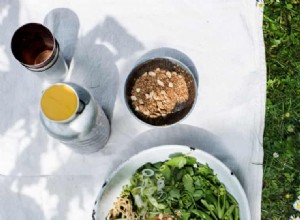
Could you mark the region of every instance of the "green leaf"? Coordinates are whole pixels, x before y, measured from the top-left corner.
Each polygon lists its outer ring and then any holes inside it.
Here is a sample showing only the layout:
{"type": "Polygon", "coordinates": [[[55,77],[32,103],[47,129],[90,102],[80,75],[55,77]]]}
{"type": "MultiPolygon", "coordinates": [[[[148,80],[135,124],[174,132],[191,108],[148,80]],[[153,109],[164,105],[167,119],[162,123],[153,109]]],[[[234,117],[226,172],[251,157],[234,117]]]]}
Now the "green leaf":
{"type": "Polygon", "coordinates": [[[193,168],[189,166],[190,167],[185,167],[186,173],[191,174],[189,175],[194,176],[194,169],[193,168]]]}
{"type": "Polygon", "coordinates": [[[172,176],[175,177],[176,182],[177,181],[181,181],[183,177],[183,176],[185,173],[185,169],[181,169],[177,168],[176,169],[175,168],[172,176]]]}
{"type": "Polygon", "coordinates": [[[192,213],[194,213],[196,216],[201,217],[202,217],[202,212],[200,210],[194,209],[193,208],[192,213]]]}
{"type": "Polygon", "coordinates": [[[208,191],[208,193],[206,190],[205,198],[208,202],[214,204],[216,208],[217,205],[218,207],[218,202],[217,198],[213,193],[212,191],[208,191]]]}
{"type": "Polygon", "coordinates": [[[178,189],[174,188],[175,189],[172,189],[169,193],[170,198],[173,199],[173,198],[178,199],[180,198],[180,191],[178,189]]]}
{"type": "Polygon", "coordinates": [[[213,173],[212,169],[207,166],[209,165],[203,165],[198,168],[198,172],[202,175],[206,176],[209,175],[213,175],[213,173]]]}
{"type": "Polygon", "coordinates": [[[166,180],[170,180],[171,176],[171,169],[166,164],[162,165],[159,169],[159,170],[165,178],[166,180]]]}
{"type": "Polygon", "coordinates": [[[181,201],[180,199],[181,203],[182,201],[183,207],[187,209],[191,207],[194,203],[193,199],[190,193],[186,191],[184,191],[184,192],[181,196],[181,201]]]}
{"type": "Polygon", "coordinates": [[[179,156],[181,157],[175,157],[166,162],[165,164],[170,166],[177,167],[180,169],[185,166],[186,162],[187,162],[185,157],[183,156],[179,156]]]}
{"type": "Polygon", "coordinates": [[[197,161],[195,157],[189,156],[185,156],[185,157],[187,161],[187,163],[186,161],[187,165],[193,165],[197,163],[197,161]]]}
{"type": "Polygon", "coordinates": [[[235,205],[231,205],[230,207],[226,212],[224,216],[224,217],[228,217],[231,216],[231,215],[236,207],[235,205]]]}
{"type": "Polygon", "coordinates": [[[234,212],[234,220],[238,220],[239,218],[239,210],[238,206],[236,206],[234,212]]]}
{"type": "Polygon", "coordinates": [[[214,205],[208,204],[206,200],[202,199],[201,198],[201,202],[207,210],[211,212],[215,210],[215,209],[214,205]]]}
{"type": "Polygon", "coordinates": [[[195,190],[194,194],[193,192],[193,197],[195,201],[199,200],[200,199],[204,196],[204,192],[201,190],[195,190]]]}
{"type": "Polygon", "coordinates": [[[236,200],[235,199],[231,194],[227,193],[226,196],[230,201],[229,200],[230,203],[235,205],[238,206],[238,204],[236,200]]]}
{"type": "Polygon", "coordinates": [[[171,154],[170,153],[169,158],[171,158],[171,159],[176,157],[185,156],[184,154],[180,152],[176,152],[176,153],[171,154]]]}
{"type": "Polygon", "coordinates": [[[159,204],[155,198],[151,196],[149,196],[147,197],[150,203],[155,207],[159,209],[165,209],[166,206],[163,204],[159,204]]]}
{"type": "Polygon", "coordinates": [[[191,214],[188,212],[181,212],[181,216],[180,220],[189,220],[191,214]]]}
{"type": "Polygon", "coordinates": [[[158,204],[157,208],[163,210],[164,210],[166,206],[163,204],[158,204]]]}
{"type": "Polygon", "coordinates": [[[200,217],[201,220],[203,219],[204,220],[213,220],[212,217],[211,217],[207,214],[206,213],[196,209],[193,209],[192,212],[193,213],[197,216],[200,217]]]}
{"type": "Polygon", "coordinates": [[[158,169],[162,166],[162,162],[157,162],[153,164],[153,167],[157,169],[158,169]]]}
{"type": "Polygon", "coordinates": [[[293,6],[292,4],[288,4],[287,3],[286,8],[290,10],[291,8],[292,10],[293,6]]]}
{"type": "Polygon", "coordinates": [[[195,190],[192,177],[188,174],[185,174],[182,179],[184,187],[184,189],[191,193],[193,193],[195,190]]]}

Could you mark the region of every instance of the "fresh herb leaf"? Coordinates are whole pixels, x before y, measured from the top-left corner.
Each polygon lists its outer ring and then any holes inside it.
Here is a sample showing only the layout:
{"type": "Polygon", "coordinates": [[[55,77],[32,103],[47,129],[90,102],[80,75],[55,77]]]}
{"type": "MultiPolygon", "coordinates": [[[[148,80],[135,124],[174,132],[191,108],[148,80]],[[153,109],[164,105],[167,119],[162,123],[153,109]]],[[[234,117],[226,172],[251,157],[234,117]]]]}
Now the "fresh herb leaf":
{"type": "Polygon", "coordinates": [[[169,193],[170,199],[179,199],[180,197],[180,191],[177,189],[176,188],[172,189],[169,193]]]}
{"type": "Polygon", "coordinates": [[[178,152],[171,154],[169,156],[170,159],[177,157],[185,156],[185,154],[178,152]]]}
{"type": "Polygon", "coordinates": [[[165,164],[171,166],[176,167],[180,169],[185,165],[187,161],[185,157],[183,156],[178,156],[180,157],[175,157],[166,162],[165,164]]]}
{"type": "Polygon", "coordinates": [[[170,180],[171,176],[171,170],[168,165],[164,164],[159,168],[159,170],[165,178],[166,180],[170,180]]]}
{"type": "Polygon", "coordinates": [[[189,156],[185,156],[187,162],[185,163],[188,165],[193,165],[197,163],[197,161],[195,157],[189,156]]]}
{"type": "Polygon", "coordinates": [[[192,177],[188,174],[185,174],[182,179],[184,187],[184,189],[191,193],[193,193],[195,190],[192,177]]]}
{"type": "Polygon", "coordinates": [[[204,192],[201,190],[197,190],[193,193],[193,197],[195,201],[199,200],[200,199],[204,196],[204,192]]]}

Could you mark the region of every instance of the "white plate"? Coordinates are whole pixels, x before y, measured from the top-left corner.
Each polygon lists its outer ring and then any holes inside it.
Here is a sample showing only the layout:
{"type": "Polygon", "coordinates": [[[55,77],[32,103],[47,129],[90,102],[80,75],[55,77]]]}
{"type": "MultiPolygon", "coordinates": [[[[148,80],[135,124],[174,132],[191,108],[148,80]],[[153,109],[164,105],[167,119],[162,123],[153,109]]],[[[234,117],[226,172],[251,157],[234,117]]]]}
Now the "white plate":
{"type": "Polygon", "coordinates": [[[239,205],[240,215],[240,220],[250,220],[250,211],[248,201],[244,191],[238,180],[223,163],[211,155],[203,151],[184,146],[172,145],[165,145],[163,146],[155,147],[141,152],[135,155],[118,167],[106,181],[103,186],[97,198],[93,212],[93,220],[104,220],[108,214],[109,210],[113,207],[113,203],[120,194],[122,190],[122,186],[129,183],[130,178],[138,168],[148,162],[154,163],[160,161],[164,161],[168,159],[170,154],[180,152],[184,154],[189,153],[189,155],[193,156],[202,164],[208,164],[210,168],[212,168],[220,181],[224,184],[227,190],[237,201],[239,205]]]}

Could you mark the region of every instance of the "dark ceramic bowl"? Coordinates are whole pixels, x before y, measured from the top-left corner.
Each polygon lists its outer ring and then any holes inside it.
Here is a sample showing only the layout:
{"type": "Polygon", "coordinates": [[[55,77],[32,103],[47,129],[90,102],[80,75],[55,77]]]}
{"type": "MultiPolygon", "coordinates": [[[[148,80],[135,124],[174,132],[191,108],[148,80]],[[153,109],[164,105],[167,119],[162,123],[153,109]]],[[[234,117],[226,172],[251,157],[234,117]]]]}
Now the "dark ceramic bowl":
{"type": "Polygon", "coordinates": [[[166,57],[159,58],[150,59],[136,65],[129,74],[125,83],[125,101],[130,112],[137,118],[143,122],[149,125],[156,126],[165,126],[174,124],[180,121],[185,118],[192,109],[195,104],[197,93],[197,85],[193,74],[189,68],[185,65],[179,61],[172,58],[166,57]],[[134,110],[133,104],[131,98],[131,91],[136,81],[143,73],[155,70],[156,68],[165,69],[169,71],[181,72],[181,74],[184,78],[186,82],[188,89],[189,96],[187,101],[181,103],[177,103],[175,107],[172,112],[168,114],[164,117],[160,116],[161,117],[153,118],[147,117],[141,113],[134,110]]]}

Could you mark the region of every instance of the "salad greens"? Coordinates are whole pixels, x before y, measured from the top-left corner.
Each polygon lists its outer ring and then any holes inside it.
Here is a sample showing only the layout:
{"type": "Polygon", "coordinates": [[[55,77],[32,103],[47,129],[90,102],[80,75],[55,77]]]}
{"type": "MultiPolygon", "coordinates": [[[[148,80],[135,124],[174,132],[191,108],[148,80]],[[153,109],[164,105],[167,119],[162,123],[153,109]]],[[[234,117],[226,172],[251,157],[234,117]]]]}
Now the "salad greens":
{"type": "Polygon", "coordinates": [[[124,214],[125,207],[116,207],[118,202],[114,203],[115,207],[111,211],[107,218],[109,220],[115,219],[146,220],[156,220],[163,219],[170,220],[174,219],[183,220],[194,220],[198,219],[211,220],[235,220],[239,219],[239,209],[236,200],[226,191],[225,187],[217,178],[213,171],[209,166],[198,163],[195,158],[181,153],[170,155],[170,159],[164,162],[148,163],[139,168],[133,175],[130,180],[130,184],[124,186],[120,198],[129,200],[125,204],[131,203],[133,215],[128,214],[124,214]],[[130,215],[135,217],[125,217],[130,215]]]}

